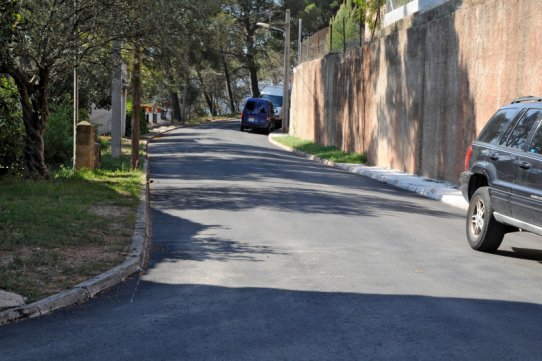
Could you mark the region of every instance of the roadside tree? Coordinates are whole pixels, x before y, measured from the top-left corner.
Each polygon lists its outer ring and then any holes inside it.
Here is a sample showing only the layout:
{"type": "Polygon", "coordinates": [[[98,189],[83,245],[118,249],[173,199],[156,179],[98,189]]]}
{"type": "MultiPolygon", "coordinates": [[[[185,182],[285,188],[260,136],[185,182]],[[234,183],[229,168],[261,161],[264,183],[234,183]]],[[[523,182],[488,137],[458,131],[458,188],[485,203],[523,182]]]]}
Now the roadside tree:
{"type": "Polygon", "coordinates": [[[51,80],[62,73],[69,72],[77,62],[81,62],[98,47],[104,47],[104,37],[99,33],[99,29],[104,29],[108,24],[106,15],[109,4],[107,0],[89,0],[82,3],[51,0],[1,0],[2,20],[0,43],[0,73],[8,74],[13,78],[19,93],[25,130],[24,163],[24,174],[27,178],[38,179],[48,178],[49,174],[44,157],[44,142],[43,137],[49,113],[49,97],[51,80]]]}

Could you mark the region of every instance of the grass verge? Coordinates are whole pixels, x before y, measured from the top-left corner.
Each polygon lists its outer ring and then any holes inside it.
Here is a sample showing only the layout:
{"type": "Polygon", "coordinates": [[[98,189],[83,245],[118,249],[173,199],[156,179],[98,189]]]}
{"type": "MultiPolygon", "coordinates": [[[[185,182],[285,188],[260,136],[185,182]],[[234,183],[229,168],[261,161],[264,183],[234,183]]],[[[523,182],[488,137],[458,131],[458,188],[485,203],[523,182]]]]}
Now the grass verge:
{"type": "Polygon", "coordinates": [[[119,159],[112,159],[108,147],[102,151],[102,168],[93,171],[85,170],[73,173],[71,169],[62,169],[52,172],[54,178],[49,181],[29,181],[16,176],[3,177],[0,182],[0,288],[23,295],[31,302],[73,286],[122,262],[125,258],[129,249],[138,206],[143,172],[139,170],[130,171],[129,139],[123,142],[123,156],[119,159]]]}
{"type": "Polygon", "coordinates": [[[282,144],[300,151],[314,155],[324,159],[330,160],[337,163],[346,163],[363,164],[368,160],[365,154],[350,153],[345,153],[333,146],[324,146],[292,136],[288,135],[286,136],[275,137],[274,140],[282,144]]]}

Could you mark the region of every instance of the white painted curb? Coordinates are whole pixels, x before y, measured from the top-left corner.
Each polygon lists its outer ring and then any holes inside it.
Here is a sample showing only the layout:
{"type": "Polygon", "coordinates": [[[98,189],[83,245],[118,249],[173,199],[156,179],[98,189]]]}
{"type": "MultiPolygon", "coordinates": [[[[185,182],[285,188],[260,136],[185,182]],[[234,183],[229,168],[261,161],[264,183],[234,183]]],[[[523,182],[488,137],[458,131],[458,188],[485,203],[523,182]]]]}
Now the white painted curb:
{"type": "Polygon", "coordinates": [[[420,177],[410,174],[406,174],[398,171],[370,166],[357,164],[337,163],[294,149],[278,142],[273,138],[284,136],[284,134],[278,133],[271,133],[268,138],[269,142],[283,149],[306,158],[323,164],[332,167],[368,177],[397,187],[403,189],[411,191],[429,198],[466,211],[468,208],[468,204],[456,186],[450,183],[420,177]]]}

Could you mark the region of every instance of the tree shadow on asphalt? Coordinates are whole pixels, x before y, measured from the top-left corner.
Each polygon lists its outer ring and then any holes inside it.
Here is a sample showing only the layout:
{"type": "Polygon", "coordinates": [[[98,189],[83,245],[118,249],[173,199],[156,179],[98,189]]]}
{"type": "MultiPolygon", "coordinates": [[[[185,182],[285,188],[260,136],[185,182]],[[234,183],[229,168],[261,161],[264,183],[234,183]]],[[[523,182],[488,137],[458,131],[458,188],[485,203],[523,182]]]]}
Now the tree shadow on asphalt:
{"type": "Polygon", "coordinates": [[[356,215],[371,215],[376,208],[380,206],[391,211],[414,212],[441,217],[464,217],[458,212],[448,212],[424,206],[433,203],[415,193],[397,188],[369,178],[330,168],[279,150],[258,146],[234,144],[215,144],[206,146],[199,144],[183,148],[181,153],[176,140],[153,148],[151,154],[151,175],[156,187],[160,182],[175,181],[195,181],[203,183],[207,181],[224,181],[249,182],[251,189],[228,187],[214,187],[214,190],[201,187],[170,189],[171,199],[182,203],[185,207],[226,209],[230,204],[233,211],[251,207],[255,204],[279,209],[356,215]],[[350,193],[342,193],[329,190],[336,187],[345,189],[350,193]],[[266,182],[270,184],[281,184],[276,187],[258,187],[266,182]],[[401,196],[394,199],[389,199],[393,195],[401,196]],[[417,202],[406,201],[405,198],[417,202]],[[419,201],[426,202],[423,206],[419,201]]]}
{"type": "Polygon", "coordinates": [[[130,281],[86,304],[45,317],[2,327],[0,338],[3,360],[55,359],[79,360],[83,354],[87,360],[135,360],[173,359],[194,360],[474,360],[482,361],[505,360],[539,360],[542,353],[542,308],[539,304],[464,298],[434,297],[417,295],[379,294],[222,286],[197,284],[167,284],[141,280],[130,281]]]}
{"type": "Polygon", "coordinates": [[[259,208],[263,208],[277,211],[307,214],[326,214],[371,217],[376,217],[385,215],[398,216],[402,214],[418,214],[430,217],[463,219],[464,217],[459,213],[448,212],[422,206],[418,203],[406,201],[396,197],[358,192],[354,194],[327,190],[319,191],[314,189],[273,187],[250,187],[238,188],[231,186],[202,187],[164,188],[154,189],[152,193],[153,201],[162,208],[175,208],[181,210],[219,210],[235,212],[259,208]]]}
{"type": "MultiPolygon", "coordinates": [[[[330,168],[279,149],[271,145],[261,146],[220,142],[212,144],[200,144],[207,142],[213,142],[217,139],[211,134],[178,132],[180,133],[166,133],[158,144],[153,144],[150,154],[151,172],[153,178],[162,179],[201,180],[248,180],[257,181],[272,178],[280,178],[317,184],[331,184],[336,186],[354,188],[366,186],[376,187],[382,184],[369,178],[330,168]],[[353,178],[358,178],[365,181],[352,182],[353,178]],[[180,148],[179,143],[187,145],[180,148]]],[[[407,196],[414,194],[386,186],[388,193],[399,191],[407,196]]],[[[262,137],[261,142],[267,145],[267,140],[262,137]]]]}
{"type": "Polygon", "coordinates": [[[284,213],[322,214],[370,217],[390,216],[399,217],[406,214],[419,214],[426,217],[449,218],[464,218],[459,212],[443,211],[437,202],[428,201],[416,194],[396,188],[368,178],[329,168],[270,147],[224,143],[206,144],[216,142],[213,134],[182,133],[172,133],[151,151],[151,174],[154,181],[151,186],[151,199],[153,207],[154,264],[166,260],[215,260],[222,261],[237,260],[258,262],[265,255],[280,254],[269,247],[223,239],[216,236],[222,225],[207,225],[196,223],[179,216],[173,216],[160,211],[166,209],[184,211],[215,211],[240,212],[258,209],[277,211],[284,213]],[[179,140],[194,138],[193,144],[179,148],[179,140]]]}
{"type": "Polygon", "coordinates": [[[179,217],[175,217],[154,209],[153,214],[153,231],[152,256],[147,267],[152,268],[161,262],[194,261],[203,261],[210,260],[222,262],[233,261],[261,262],[261,257],[271,255],[281,255],[285,253],[277,252],[271,247],[263,245],[254,245],[249,243],[224,239],[217,236],[216,232],[225,227],[217,225],[204,225],[179,217]]]}

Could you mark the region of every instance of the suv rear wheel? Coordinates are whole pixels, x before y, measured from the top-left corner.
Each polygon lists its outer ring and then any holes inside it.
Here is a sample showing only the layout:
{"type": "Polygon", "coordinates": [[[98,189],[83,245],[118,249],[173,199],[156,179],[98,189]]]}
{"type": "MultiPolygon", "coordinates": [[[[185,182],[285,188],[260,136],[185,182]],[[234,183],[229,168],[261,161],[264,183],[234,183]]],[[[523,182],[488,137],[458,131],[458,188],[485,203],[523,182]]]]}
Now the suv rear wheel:
{"type": "Polygon", "coordinates": [[[468,210],[466,229],[468,241],[471,247],[476,250],[486,252],[494,252],[500,245],[506,232],[506,227],[495,219],[493,215],[493,208],[489,193],[489,187],[481,187],[476,190],[471,199],[468,210]]]}

